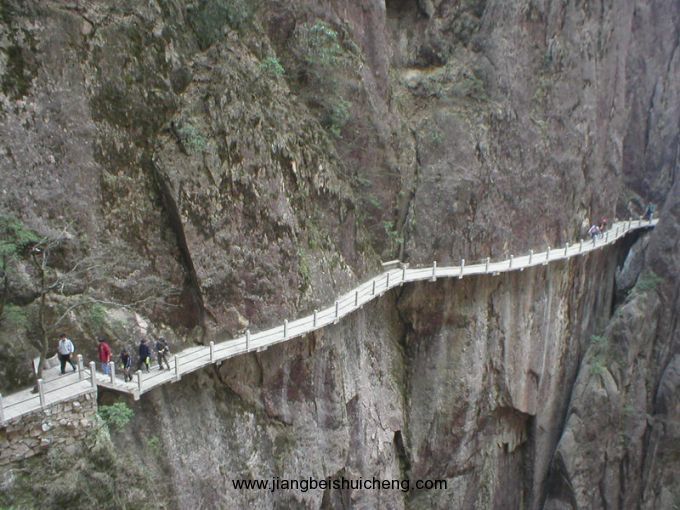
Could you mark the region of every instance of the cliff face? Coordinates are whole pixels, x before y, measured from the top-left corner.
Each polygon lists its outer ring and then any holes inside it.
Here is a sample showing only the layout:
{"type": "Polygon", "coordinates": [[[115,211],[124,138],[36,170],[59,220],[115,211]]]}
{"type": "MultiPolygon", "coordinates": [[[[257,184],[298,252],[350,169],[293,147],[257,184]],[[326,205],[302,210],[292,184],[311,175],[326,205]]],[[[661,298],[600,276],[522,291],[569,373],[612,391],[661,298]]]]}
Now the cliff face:
{"type": "Polygon", "coordinates": [[[269,508],[278,506],[388,508],[459,508],[539,506],[554,446],[559,437],[571,386],[587,344],[582,340],[602,326],[612,304],[615,254],[605,252],[561,265],[505,276],[425,283],[395,291],[340,324],[316,336],[223,363],[213,374],[198,374],[150,395],[135,406],[140,431],[122,439],[129,449],[144,452],[147,431],[153,431],[163,442],[163,459],[170,468],[169,485],[179,507],[185,507],[198,497],[207,507],[269,508]],[[447,481],[448,489],[405,494],[399,491],[235,491],[231,481],[246,478],[275,479],[308,478],[442,479],[447,481]]]}
{"type": "MultiPolygon", "coordinates": [[[[402,0],[249,2],[245,0],[75,2],[2,0],[0,21],[0,215],[14,217],[37,236],[66,238],[49,262],[56,274],[65,274],[78,259],[125,258],[115,272],[48,293],[47,322],[69,332],[87,355],[101,331],[114,337],[114,349],[136,342],[138,334],[166,334],[175,348],[273,324],[324,302],[378,267],[378,258],[445,263],[513,253],[577,238],[589,222],[603,216],[639,214],[647,202],[665,203],[663,221],[651,238],[642,263],[645,284],[629,295],[613,286],[615,263],[625,258],[627,245],[563,265],[515,275],[411,286],[319,335],[225,363],[214,372],[195,375],[138,403],[135,433],[115,437],[122,447],[144,452],[150,436],[161,438],[164,448],[153,453],[169,477],[169,504],[181,507],[198,500],[232,507],[304,504],[309,506],[562,507],[655,506],[679,497],[670,489],[677,464],[673,390],[677,385],[677,245],[677,204],[667,198],[677,181],[680,105],[680,7],[672,0],[607,2],[402,0]],[[271,476],[441,478],[449,480],[449,491],[413,493],[250,493],[231,490],[230,479],[271,476]],[[106,306],[77,306],[57,325],[57,318],[86,297],[106,306]],[[603,435],[612,438],[603,454],[588,454],[603,435]],[[657,327],[639,330],[643,316],[657,327]],[[635,440],[621,443],[620,427],[635,440]],[[584,422],[583,409],[600,419],[584,422]],[[617,412],[602,411],[604,401],[617,412]]],[[[2,301],[12,313],[0,323],[4,390],[28,379],[20,370],[37,327],[39,282],[28,253],[19,250],[2,263],[7,279],[2,301]]]]}

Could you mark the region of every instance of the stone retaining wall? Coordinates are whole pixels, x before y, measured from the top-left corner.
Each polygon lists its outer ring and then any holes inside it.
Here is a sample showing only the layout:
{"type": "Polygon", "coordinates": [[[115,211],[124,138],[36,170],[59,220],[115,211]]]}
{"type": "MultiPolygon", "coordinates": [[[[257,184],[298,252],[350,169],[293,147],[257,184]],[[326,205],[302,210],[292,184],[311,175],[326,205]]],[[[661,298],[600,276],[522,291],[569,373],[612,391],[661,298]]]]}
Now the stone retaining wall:
{"type": "Polygon", "coordinates": [[[0,466],[31,457],[44,451],[48,448],[57,445],[67,448],[72,448],[83,439],[90,430],[96,426],[97,397],[96,390],[53,405],[44,410],[39,410],[7,421],[0,429],[0,466]]]}

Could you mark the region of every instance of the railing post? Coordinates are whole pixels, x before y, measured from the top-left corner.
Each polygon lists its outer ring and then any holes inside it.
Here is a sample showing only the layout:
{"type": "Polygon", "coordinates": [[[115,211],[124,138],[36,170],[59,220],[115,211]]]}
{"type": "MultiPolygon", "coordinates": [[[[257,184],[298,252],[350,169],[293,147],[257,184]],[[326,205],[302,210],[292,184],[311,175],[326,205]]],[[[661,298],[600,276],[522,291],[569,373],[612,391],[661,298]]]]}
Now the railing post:
{"type": "Polygon", "coordinates": [[[5,422],[4,411],[3,403],[2,398],[2,394],[0,394],[0,425],[4,425],[5,422]]]}
{"type": "Polygon", "coordinates": [[[313,316],[313,327],[317,327],[318,317],[318,310],[316,309],[314,309],[313,316]]]}
{"type": "Polygon", "coordinates": [[[41,408],[44,409],[46,405],[45,398],[43,379],[38,379],[37,383],[38,387],[39,396],[40,404],[41,408]]]}
{"type": "Polygon", "coordinates": [[[336,300],[335,303],[335,319],[337,320],[339,317],[339,301],[336,300]]]}
{"type": "Polygon", "coordinates": [[[529,253],[529,259],[528,264],[530,265],[532,263],[533,255],[534,254],[533,250],[530,250],[529,253]]]}
{"type": "Polygon", "coordinates": [[[111,361],[109,362],[109,366],[110,380],[111,384],[115,384],[115,362],[111,361]]]}
{"type": "Polygon", "coordinates": [[[465,259],[461,259],[460,271],[459,275],[459,279],[462,279],[463,277],[464,270],[465,264],[465,259]]]}
{"type": "Polygon", "coordinates": [[[142,390],[142,372],[141,370],[137,370],[136,374],[138,390],[138,391],[141,396],[142,390]]]}
{"type": "Polygon", "coordinates": [[[579,245],[579,253],[581,253],[583,249],[583,240],[580,240],[579,245]]]}
{"type": "Polygon", "coordinates": [[[357,290],[355,291],[355,295],[354,306],[356,307],[358,306],[359,296],[359,291],[357,290]]]}
{"type": "Polygon", "coordinates": [[[628,226],[628,230],[630,230],[632,226],[632,217],[629,217],[628,226]]]}
{"type": "Polygon", "coordinates": [[[376,288],[376,282],[375,278],[372,282],[372,296],[375,296],[376,288]]]}
{"type": "Polygon", "coordinates": [[[509,269],[512,269],[513,265],[514,256],[511,254],[509,258],[509,269]]]}
{"type": "Polygon", "coordinates": [[[96,365],[94,361],[89,361],[89,365],[91,384],[93,388],[96,388],[97,384],[96,383],[96,365]]]}
{"type": "Polygon", "coordinates": [[[434,261],[433,262],[431,281],[436,281],[436,273],[437,263],[438,262],[434,261]]]}
{"type": "Polygon", "coordinates": [[[83,359],[82,354],[78,354],[77,357],[78,376],[79,380],[83,380],[83,368],[84,370],[83,363],[83,359]]]}
{"type": "Polygon", "coordinates": [[[617,240],[619,233],[619,228],[617,225],[615,232],[615,237],[617,240]]]}
{"type": "Polygon", "coordinates": [[[251,334],[249,329],[247,330],[246,331],[245,337],[246,339],[246,352],[250,351],[249,350],[249,347],[251,334]]]}
{"type": "Polygon", "coordinates": [[[215,345],[214,341],[210,341],[209,346],[209,352],[210,362],[213,363],[214,361],[214,349],[215,345]]]}
{"type": "Polygon", "coordinates": [[[604,238],[606,244],[608,241],[608,237],[609,231],[606,231],[605,233],[605,237],[604,238]]]}
{"type": "Polygon", "coordinates": [[[546,254],[546,258],[544,264],[545,265],[547,265],[550,257],[550,246],[548,246],[547,249],[546,254]]]}
{"type": "Polygon", "coordinates": [[[390,275],[389,271],[386,275],[386,289],[389,289],[390,275]]]}
{"type": "Polygon", "coordinates": [[[564,252],[564,257],[566,257],[568,252],[568,243],[569,242],[565,243],[564,252]]]}
{"type": "Polygon", "coordinates": [[[287,339],[288,337],[288,320],[286,319],[284,319],[283,328],[283,333],[284,339],[287,339]]]}
{"type": "Polygon", "coordinates": [[[405,281],[406,277],[406,268],[404,267],[402,267],[402,285],[405,281]]]}
{"type": "Polygon", "coordinates": [[[179,381],[178,380],[180,379],[179,360],[178,356],[176,355],[174,356],[175,370],[175,380],[179,381]]]}
{"type": "Polygon", "coordinates": [[[489,271],[490,257],[487,257],[486,260],[485,269],[485,273],[488,273],[489,271]]]}

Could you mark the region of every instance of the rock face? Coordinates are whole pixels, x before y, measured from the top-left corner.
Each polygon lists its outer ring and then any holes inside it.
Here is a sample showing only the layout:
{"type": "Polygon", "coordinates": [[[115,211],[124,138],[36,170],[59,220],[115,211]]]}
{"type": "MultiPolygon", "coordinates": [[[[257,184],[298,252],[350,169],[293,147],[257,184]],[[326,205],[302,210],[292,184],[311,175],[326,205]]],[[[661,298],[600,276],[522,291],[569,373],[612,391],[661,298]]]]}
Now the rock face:
{"type": "MultiPolygon", "coordinates": [[[[126,305],[126,311],[76,308],[60,323],[85,353],[101,330],[113,337],[114,350],[144,334],[169,335],[174,346],[229,337],[246,327],[262,328],[318,306],[379,267],[379,258],[443,264],[520,252],[577,238],[599,217],[639,215],[649,200],[661,205],[663,220],[638,259],[628,261],[614,289],[615,262],[626,259],[627,245],[563,265],[502,277],[419,285],[390,296],[343,324],[298,342],[230,362],[154,394],[137,405],[136,432],[115,437],[121,448],[142,452],[149,436],[159,432],[171,506],[243,506],[499,508],[662,507],[677,498],[677,330],[677,182],[680,105],[680,9],[676,0],[569,2],[558,0],[366,0],[272,0],[264,6],[244,0],[58,1],[0,0],[0,216],[13,216],[39,237],[68,232],[69,246],[48,261],[55,274],[65,274],[76,260],[118,253],[126,260],[111,274],[50,292],[46,314],[52,322],[83,296],[126,305]],[[292,491],[275,493],[234,491],[232,479],[286,477],[447,479],[446,491],[292,491]],[[161,303],[144,299],[161,291],[169,297],[161,303]]],[[[0,321],[1,365],[18,367],[36,332],[38,278],[27,247],[1,263],[9,282],[1,297],[15,312],[0,321]]],[[[4,367],[3,392],[23,379],[4,367]]]]}
{"type": "Polygon", "coordinates": [[[211,377],[201,373],[155,393],[139,403],[135,413],[143,417],[143,430],[159,431],[170,468],[171,484],[181,508],[199,493],[208,507],[341,507],[350,503],[361,508],[444,508],[517,507],[535,500],[540,501],[554,446],[559,437],[569,394],[560,389],[571,386],[586,345],[582,340],[601,327],[614,298],[612,282],[616,258],[604,252],[554,267],[536,269],[511,275],[425,283],[395,291],[339,325],[324,330],[322,334],[226,362],[211,377]],[[232,483],[241,479],[275,479],[377,479],[446,480],[446,490],[416,491],[329,490],[268,492],[235,490],[232,483]]]}
{"type": "Polygon", "coordinates": [[[607,327],[603,337],[587,353],[575,384],[564,430],[552,462],[546,508],[672,508],[678,503],[677,480],[680,473],[678,462],[680,431],[680,403],[678,390],[680,386],[678,342],[680,336],[677,323],[680,262],[678,255],[678,220],[680,212],[677,180],[663,213],[667,219],[651,237],[644,262],[648,272],[641,275],[625,303],[621,305],[607,327]]]}

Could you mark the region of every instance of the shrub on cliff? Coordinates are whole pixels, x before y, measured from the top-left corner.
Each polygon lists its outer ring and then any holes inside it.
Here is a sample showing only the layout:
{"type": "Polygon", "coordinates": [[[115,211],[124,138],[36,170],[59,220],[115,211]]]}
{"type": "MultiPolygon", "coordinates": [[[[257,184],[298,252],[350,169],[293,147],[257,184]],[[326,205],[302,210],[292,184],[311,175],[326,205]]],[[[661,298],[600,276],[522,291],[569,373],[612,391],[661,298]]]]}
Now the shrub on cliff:
{"type": "Polygon", "coordinates": [[[338,138],[350,118],[351,102],[346,99],[348,78],[351,74],[350,70],[359,62],[358,49],[350,39],[344,38],[326,22],[318,20],[314,23],[305,23],[297,26],[289,48],[294,59],[290,66],[293,78],[299,83],[303,92],[303,97],[310,107],[320,112],[321,123],[332,134],[338,138]]]}
{"type": "Polygon", "coordinates": [[[117,430],[121,429],[130,422],[134,414],[133,410],[129,408],[125,402],[118,402],[111,405],[103,405],[99,406],[98,411],[99,416],[100,416],[109,429],[117,430]]]}

